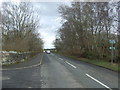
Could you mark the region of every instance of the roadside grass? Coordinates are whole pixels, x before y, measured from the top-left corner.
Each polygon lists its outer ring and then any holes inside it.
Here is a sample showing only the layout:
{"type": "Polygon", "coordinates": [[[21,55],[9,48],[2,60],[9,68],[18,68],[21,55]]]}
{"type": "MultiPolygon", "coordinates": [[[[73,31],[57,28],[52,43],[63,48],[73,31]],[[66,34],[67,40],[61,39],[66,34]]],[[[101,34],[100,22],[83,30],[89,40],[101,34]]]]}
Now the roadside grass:
{"type": "Polygon", "coordinates": [[[111,63],[106,61],[100,60],[92,60],[84,58],[79,58],[77,59],[88,63],[89,63],[103,67],[116,71],[120,71],[120,67],[119,69],[120,64],[116,63],[111,64],[111,63]]]}
{"type": "Polygon", "coordinates": [[[114,71],[119,71],[120,73],[120,63],[116,63],[110,64],[112,63],[102,60],[97,60],[84,58],[78,58],[75,56],[68,55],[59,53],[60,54],[70,58],[72,58],[76,60],[78,60],[92,64],[106,68],[114,71]]]}

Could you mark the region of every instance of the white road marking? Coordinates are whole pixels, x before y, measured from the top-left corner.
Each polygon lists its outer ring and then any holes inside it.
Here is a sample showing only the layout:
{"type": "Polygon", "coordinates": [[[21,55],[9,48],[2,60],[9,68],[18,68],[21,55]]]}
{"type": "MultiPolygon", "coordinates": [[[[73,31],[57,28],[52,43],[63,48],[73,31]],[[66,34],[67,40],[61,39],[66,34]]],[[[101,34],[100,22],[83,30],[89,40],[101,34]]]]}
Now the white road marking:
{"type": "Polygon", "coordinates": [[[33,87],[29,87],[27,88],[31,88],[33,87]]]}
{"type": "Polygon", "coordinates": [[[87,76],[100,84],[105,87],[109,89],[109,90],[113,90],[111,88],[99,81],[88,74],[86,74],[87,76]]]}
{"type": "Polygon", "coordinates": [[[70,63],[66,61],[65,62],[70,65],[74,68],[77,68],[75,66],[70,63]]]}
{"type": "Polygon", "coordinates": [[[64,59],[60,58],[58,59],[62,60],[64,59]]]}

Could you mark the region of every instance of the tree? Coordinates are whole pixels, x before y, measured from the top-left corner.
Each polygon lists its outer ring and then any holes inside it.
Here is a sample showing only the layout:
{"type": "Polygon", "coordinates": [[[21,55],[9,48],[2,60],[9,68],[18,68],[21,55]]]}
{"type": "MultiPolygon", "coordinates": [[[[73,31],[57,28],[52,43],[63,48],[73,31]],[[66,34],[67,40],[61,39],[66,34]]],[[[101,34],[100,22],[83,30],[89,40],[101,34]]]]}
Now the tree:
{"type": "Polygon", "coordinates": [[[18,5],[12,3],[6,2],[8,3],[3,3],[2,6],[2,12],[1,10],[2,16],[2,28],[3,44],[3,50],[7,50],[20,51],[41,51],[43,47],[43,42],[41,38],[40,38],[38,34],[37,29],[39,25],[38,24],[39,20],[37,16],[35,16],[34,10],[32,4],[28,2],[29,3],[25,2],[22,2],[18,5]]]}
{"type": "Polygon", "coordinates": [[[113,7],[115,7],[109,2],[73,2],[72,1],[71,6],[63,6],[63,5],[59,7],[59,12],[62,18],[66,20],[65,21],[62,26],[58,31],[57,45],[60,49],[62,53],[63,52],[74,55],[79,56],[91,58],[95,58],[94,57],[99,59],[103,58],[109,60],[110,52],[109,48],[110,44],[109,41],[110,39],[114,39],[117,41],[116,35],[115,35],[114,31],[116,31],[115,24],[114,22],[113,24],[114,19],[115,19],[113,7]]]}

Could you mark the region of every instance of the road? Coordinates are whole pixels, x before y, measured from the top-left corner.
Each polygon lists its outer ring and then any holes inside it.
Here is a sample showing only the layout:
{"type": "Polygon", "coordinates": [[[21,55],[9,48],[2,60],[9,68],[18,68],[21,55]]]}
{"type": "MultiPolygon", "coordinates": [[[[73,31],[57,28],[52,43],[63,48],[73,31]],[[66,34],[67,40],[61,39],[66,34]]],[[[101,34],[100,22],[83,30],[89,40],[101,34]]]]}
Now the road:
{"type": "Polygon", "coordinates": [[[61,55],[50,53],[52,54],[45,54],[44,52],[44,54],[36,56],[35,58],[29,61],[19,65],[15,65],[7,67],[3,67],[4,70],[2,70],[3,80],[2,79],[3,84],[3,88],[103,88],[111,90],[119,90],[114,88],[118,88],[118,73],[104,68],[93,65],[83,62],[76,60],[71,59],[61,55]],[[42,64],[41,62],[42,60],[42,64]]]}
{"type": "Polygon", "coordinates": [[[40,84],[41,86],[40,78],[41,80],[40,68],[40,64],[42,55],[40,54],[30,60],[23,63],[13,65],[9,66],[4,66],[2,72],[2,87],[5,88],[37,88],[35,87],[39,88],[41,87],[40,84]]]}

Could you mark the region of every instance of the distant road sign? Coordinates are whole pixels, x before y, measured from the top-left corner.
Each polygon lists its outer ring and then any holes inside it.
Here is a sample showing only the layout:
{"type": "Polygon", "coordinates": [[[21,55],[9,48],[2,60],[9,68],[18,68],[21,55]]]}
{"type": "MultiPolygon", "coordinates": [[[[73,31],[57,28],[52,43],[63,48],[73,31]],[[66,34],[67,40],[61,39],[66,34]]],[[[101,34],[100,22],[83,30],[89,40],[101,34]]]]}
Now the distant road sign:
{"type": "Polygon", "coordinates": [[[108,41],[112,44],[115,44],[116,43],[115,40],[110,40],[108,41]]]}
{"type": "Polygon", "coordinates": [[[111,49],[115,50],[115,47],[109,47],[109,49],[111,49]]]}

